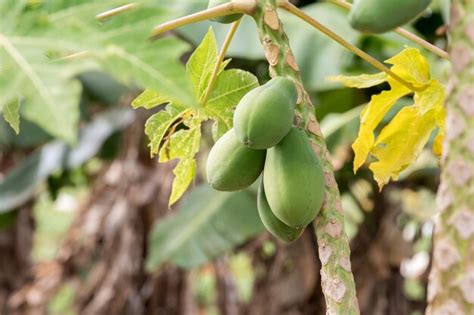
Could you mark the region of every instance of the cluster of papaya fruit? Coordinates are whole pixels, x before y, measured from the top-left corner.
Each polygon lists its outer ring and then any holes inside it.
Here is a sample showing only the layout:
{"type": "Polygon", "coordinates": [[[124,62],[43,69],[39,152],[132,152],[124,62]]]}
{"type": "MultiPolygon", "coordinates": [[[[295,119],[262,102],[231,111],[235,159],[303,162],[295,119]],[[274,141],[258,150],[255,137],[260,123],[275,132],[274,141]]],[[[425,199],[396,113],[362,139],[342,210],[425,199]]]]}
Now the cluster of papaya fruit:
{"type": "Polygon", "coordinates": [[[354,0],[354,4],[351,10],[349,17],[350,23],[353,28],[363,32],[372,33],[382,33],[392,30],[409,22],[416,18],[428,7],[432,0],[354,0]]]}
{"type": "Polygon", "coordinates": [[[323,203],[325,188],[323,171],[319,157],[314,152],[306,133],[293,125],[295,108],[297,100],[297,91],[292,80],[282,77],[277,77],[247,93],[237,105],[233,118],[234,128],[231,129],[218,140],[210,151],[207,163],[207,180],[214,189],[222,191],[236,191],[250,186],[263,174],[258,193],[258,211],[264,226],[274,235],[284,241],[291,242],[298,239],[305,227],[316,217],[323,203]]]}

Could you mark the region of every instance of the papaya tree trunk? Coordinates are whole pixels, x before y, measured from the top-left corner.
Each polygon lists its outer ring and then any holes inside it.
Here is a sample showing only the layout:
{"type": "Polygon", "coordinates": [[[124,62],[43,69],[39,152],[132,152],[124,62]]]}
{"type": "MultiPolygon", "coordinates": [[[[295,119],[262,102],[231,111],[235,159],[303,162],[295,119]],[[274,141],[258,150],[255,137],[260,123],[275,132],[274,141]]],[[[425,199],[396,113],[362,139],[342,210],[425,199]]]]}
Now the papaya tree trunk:
{"type": "Polygon", "coordinates": [[[447,102],[446,137],[444,148],[441,184],[438,193],[438,207],[441,213],[435,229],[433,257],[433,263],[428,290],[428,305],[427,314],[474,314],[474,2],[470,0],[456,0],[452,2],[450,32],[452,42],[450,52],[452,67],[452,76],[450,82],[450,95],[447,102]]]}
{"type": "Polygon", "coordinates": [[[297,110],[295,123],[306,130],[314,150],[321,159],[324,167],[326,191],[324,204],[314,223],[318,244],[321,263],[321,281],[327,309],[327,314],[343,314],[348,315],[359,314],[359,309],[357,301],[354,279],[351,269],[349,244],[347,236],[344,230],[344,218],[338,186],[335,180],[333,169],[325,142],[318,123],[314,114],[314,107],[308,94],[304,88],[297,63],[292,52],[289,41],[277,12],[277,0],[258,0],[254,16],[259,32],[260,40],[263,46],[266,58],[270,65],[270,76],[282,76],[290,78],[295,82],[298,92],[297,110]]]}

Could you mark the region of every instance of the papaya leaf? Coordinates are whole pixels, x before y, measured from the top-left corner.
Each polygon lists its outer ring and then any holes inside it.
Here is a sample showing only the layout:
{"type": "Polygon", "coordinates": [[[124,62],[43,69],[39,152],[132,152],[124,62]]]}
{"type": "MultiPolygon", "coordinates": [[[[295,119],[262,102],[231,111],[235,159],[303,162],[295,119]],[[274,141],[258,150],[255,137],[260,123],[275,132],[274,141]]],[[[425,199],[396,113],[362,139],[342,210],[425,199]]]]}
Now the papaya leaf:
{"type": "Polygon", "coordinates": [[[20,103],[20,98],[18,98],[18,99],[8,103],[3,107],[3,116],[5,120],[12,128],[15,132],[17,134],[19,134],[20,128],[20,117],[19,113],[20,103]]]}
{"type": "Polygon", "coordinates": [[[171,206],[178,201],[187,189],[191,183],[195,175],[196,169],[196,160],[193,158],[186,158],[180,160],[172,172],[175,176],[172,186],[172,190],[169,201],[169,206],[171,206]]]}
{"type": "Polygon", "coordinates": [[[176,159],[180,160],[174,170],[175,177],[169,202],[171,207],[184,193],[191,183],[196,173],[196,163],[195,156],[199,150],[201,137],[201,124],[206,120],[210,119],[214,120],[213,129],[213,136],[215,140],[232,127],[232,111],[243,96],[258,85],[258,80],[253,74],[240,70],[224,70],[230,60],[224,61],[220,66],[214,87],[206,104],[197,104],[196,99],[202,101],[208,88],[213,71],[218,60],[218,46],[212,28],[210,28],[200,44],[193,53],[186,64],[186,73],[180,78],[185,80],[192,86],[193,100],[181,97],[179,91],[175,91],[175,95],[163,93],[164,89],[158,90],[153,87],[147,89],[132,101],[132,107],[150,109],[166,103],[165,108],[149,118],[145,125],[145,133],[150,141],[150,153],[152,157],[158,153],[160,164],[176,159]],[[180,129],[183,125],[185,129],[180,129]]]}
{"type": "Polygon", "coordinates": [[[233,69],[231,70],[223,71],[218,77],[212,94],[207,103],[205,109],[206,114],[212,119],[214,120],[213,131],[212,129],[214,141],[221,137],[224,133],[232,127],[233,110],[243,96],[253,89],[259,86],[258,80],[252,73],[237,69],[233,69]]]}
{"type": "Polygon", "coordinates": [[[445,111],[443,105],[445,98],[445,89],[438,81],[431,78],[429,64],[425,57],[415,48],[407,48],[385,62],[392,64],[391,70],[395,73],[421,90],[414,93],[414,105],[402,108],[388,124],[384,127],[376,138],[374,132],[385,116],[394,106],[398,100],[413,92],[385,74],[365,75],[352,77],[338,76],[329,79],[340,82],[350,87],[365,88],[387,81],[391,88],[373,96],[368,104],[361,113],[361,123],[358,136],[352,146],[355,153],[354,164],[354,173],[364,164],[369,155],[377,159],[368,166],[374,174],[375,179],[381,189],[391,180],[397,180],[400,173],[414,163],[428,141],[433,131],[438,128],[438,134],[434,141],[433,150],[435,154],[440,155],[442,150],[442,140],[444,136],[444,127],[445,111]]]}
{"type": "MultiPolygon", "coordinates": [[[[216,39],[212,29],[210,28],[200,44],[188,60],[186,67],[187,73],[193,83],[195,96],[200,100],[201,100],[204,95],[209,83],[215,65],[218,59],[218,49],[216,39]]],[[[222,66],[220,70],[221,71],[223,70],[222,66]]]]}
{"type": "Polygon", "coordinates": [[[194,189],[189,195],[184,198],[179,210],[176,214],[159,221],[154,227],[149,240],[149,254],[146,263],[147,269],[151,271],[158,269],[163,263],[173,263],[181,267],[189,269],[197,267],[219,256],[244,242],[250,238],[260,233],[263,229],[256,207],[255,196],[247,191],[242,191],[233,193],[221,192],[216,191],[206,185],[202,185],[194,189]]]}
{"type": "Polygon", "coordinates": [[[169,128],[187,111],[186,107],[182,106],[176,106],[171,104],[166,107],[166,109],[154,114],[146,121],[145,126],[145,133],[148,137],[150,141],[149,145],[151,157],[159,153],[161,143],[169,128]]]}
{"type": "Polygon", "coordinates": [[[142,93],[133,100],[131,104],[134,109],[140,108],[151,109],[163,104],[172,102],[172,100],[165,96],[160,95],[159,93],[153,90],[149,89],[145,89],[142,93]]]}

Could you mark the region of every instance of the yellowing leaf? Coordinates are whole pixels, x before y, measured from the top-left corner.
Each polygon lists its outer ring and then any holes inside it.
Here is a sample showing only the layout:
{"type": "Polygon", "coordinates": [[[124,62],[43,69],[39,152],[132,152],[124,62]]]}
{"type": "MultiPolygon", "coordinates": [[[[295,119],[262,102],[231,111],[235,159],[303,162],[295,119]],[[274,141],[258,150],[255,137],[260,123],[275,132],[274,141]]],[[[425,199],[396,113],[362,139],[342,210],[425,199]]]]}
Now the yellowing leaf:
{"type": "Polygon", "coordinates": [[[445,111],[443,105],[445,98],[445,92],[443,87],[438,81],[430,79],[430,71],[428,62],[418,50],[413,48],[408,48],[385,62],[392,64],[391,70],[396,74],[419,89],[414,94],[414,104],[403,108],[395,116],[382,130],[376,139],[374,132],[390,109],[396,104],[399,99],[413,92],[397,81],[390,77],[383,80],[383,75],[362,75],[354,77],[337,76],[330,79],[341,82],[347,86],[361,88],[370,87],[387,80],[391,88],[373,96],[361,115],[361,124],[358,136],[352,146],[355,153],[354,166],[354,171],[358,170],[370,154],[377,160],[368,166],[374,174],[375,179],[381,188],[388,183],[391,179],[396,180],[401,172],[414,162],[426,144],[433,131],[438,127],[439,131],[433,146],[433,151],[437,154],[441,154],[444,131],[444,123],[445,111]]]}
{"type": "Polygon", "coordinates": [[[169,206],[172,206],[184,193],[187,189],[191,183],[195,175],[196,169],[196,161],[193,159],[182,159],[177,165],[173,171],[175,178],[172,185],[172,190],[171,195],[169,201],[169,206]]]}
{"type": "Polygon", "coordinates": [[[367,88],[378,85],[382,83],[387,81],[387,75],[383,72],[373,74],[364,74],[356,76],[345,76],[341,75],[333,76],[328,77],[327,80],[335,82],[339,82],[343,84],[348,87],[357,88],[367,88]]]}
{"type": "Polygon", "coordinates": [[[387,60],[386,59],[386,63],[392,64],[391,70],[405,80],[412,84],[416,87],[422,87],[429,84],[430,78],[430,69],[429,64],[425,57],[421,54],[419,50],[414,48],[407,48],[397,55],[387,60]]]}
{"type": "Polygon", "coordinates": [[[352,147],[355,153],[354,165],[353,166],[355,172],[360,168],[367,158],[368,155],[372,149],[374,144],[374,131],[385,115],[397,101],[397,100],[410,92],[409,90],[397,82],[390,79],[389,82],[392,88],[391,90],[384,91],[377,95],[373,96],[371,100],[364,110],[361,115],[361,124],[359,134],[352,147]]]}
{"type": "Polygon", "coordinates": [[[379,160],[371,164],[369,168],[373,171],[375,179],[381,188],[389,182],[390,178],[396,180],[400,172],[414,162],[424,147],[435,125],[435,120],[436,110],[431,110],[423,115],[416,106],[409,106],[402,109],[389,124],[383,129],[376,142],[372,154],[379,160]]]}

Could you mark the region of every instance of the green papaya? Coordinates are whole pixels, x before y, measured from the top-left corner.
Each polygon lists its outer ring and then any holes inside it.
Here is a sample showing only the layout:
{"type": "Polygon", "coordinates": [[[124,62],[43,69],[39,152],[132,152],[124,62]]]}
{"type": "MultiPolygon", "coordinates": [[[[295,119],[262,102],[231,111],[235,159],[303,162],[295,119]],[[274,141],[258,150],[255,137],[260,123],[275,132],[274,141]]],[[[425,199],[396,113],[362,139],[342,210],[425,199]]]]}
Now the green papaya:
{"type": "MultiPolygon", "coordinates": [[[[239,19],[244,15],[240,13],[236,13],[238,14],[233,14],[221,17],[211,19],[214,21],[225,24],[231,23],[239,19]]],[[[208,7],[209,8],[211,8],[230,2],[229,0],[209,0],[208,7]]]]}
{"type": "Polygon", "coordinates": [[[293,228],[287,225],[277,218],[273,213],[269,205],[265,195],[264,186],[263,180],[262,180],[259,187],[257,201],[259,215],[263,224],[270,233],[281,240],[288,243],[292,242],[298,239],[301,235],[304,230],[304,227],[298,228],[293,228]]]}
{"type": "Polygon", "coordinates": [[[432,0],[355,0],[349,16],[350,23],[353,28],[363,32],[372,33],[383,33],[394,29],[411,21],[420,15],[429,5],[432,0]]]}
{"type": "Polygon", "coordinates": [[[286,137],[278,144],[267,151],[264,173],[264,178],[265,194],[271,209],[277,218],[289,226],[295,228],[300,228],[305,226],[311,222],[317,215],[322,205],[325,191],[325,184],[324,175],[321,163],[319,159],[314,152],[307,136],[305,132],[293,127],[286,137]]]}
{"type": "Polygon", "coordinates": [[[206,166],[207,179],[210,186],[219,191],[236,191],[247,187],[253,183],[260,175],[264,167],[266,151],[250,149],[239,142],[232,128],[220,138],[213,146],[209,154],[206,166]]]}
{"type": "Polygon", "coordinates": [[[294,118],[294,111],[297,99],[297,93],[294,82],[287,78],[281,77],[276,77],[265,84],[252,90],[243,97],[236,108],[233,119],[235,131],[238,139],[248,147],[256,149],[267,149],[277,144],[288,133],[292,126],[294,118]]]}

